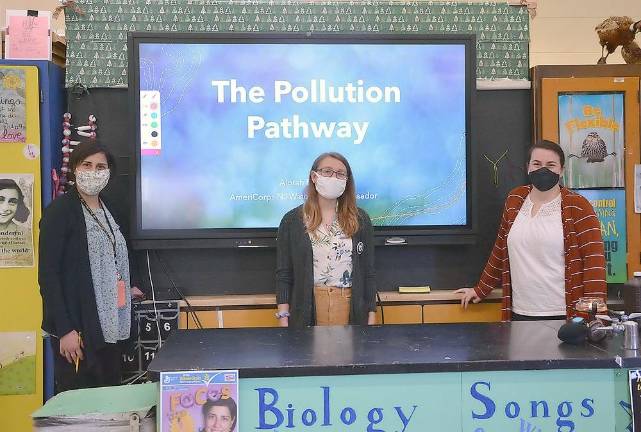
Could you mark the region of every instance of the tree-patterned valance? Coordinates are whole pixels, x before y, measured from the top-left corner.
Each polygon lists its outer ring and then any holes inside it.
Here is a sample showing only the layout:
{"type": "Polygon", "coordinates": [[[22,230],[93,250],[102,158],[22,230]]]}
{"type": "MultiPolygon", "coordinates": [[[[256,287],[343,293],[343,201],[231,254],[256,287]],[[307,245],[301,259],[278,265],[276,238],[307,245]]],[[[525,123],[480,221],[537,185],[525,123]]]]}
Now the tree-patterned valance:
{"type": "Polygon", "coordinates": [[[127,31],[179,32],[300,32],[431,34],[477,34],[477,79],[527,79],[529,66],[529,18],[526,6],[511,6],[504,2],[479,2],[393,1],[321,1],[315,2],[275,1],[156,0],[76,0],[84,15],[67,9],[66,19],[67,47],[66,87],[80,83],[88,87],[127,87],[127,31]]]}

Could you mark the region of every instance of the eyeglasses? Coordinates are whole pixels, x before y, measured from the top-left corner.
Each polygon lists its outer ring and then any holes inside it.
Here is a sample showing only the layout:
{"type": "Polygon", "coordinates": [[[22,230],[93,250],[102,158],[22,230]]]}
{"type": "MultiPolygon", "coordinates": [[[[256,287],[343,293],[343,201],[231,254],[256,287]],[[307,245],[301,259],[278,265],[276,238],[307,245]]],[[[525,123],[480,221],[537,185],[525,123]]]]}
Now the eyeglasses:
{"type": "Polygon", "coordinates": [[[348,176],[346,172],[340,171],[336,171],[333,169],[328,167],[326,168],[322,168],[315,171],[324,177],[331,177],[335,174],[336,178],[340,180],[347,180],[348,176]]]}

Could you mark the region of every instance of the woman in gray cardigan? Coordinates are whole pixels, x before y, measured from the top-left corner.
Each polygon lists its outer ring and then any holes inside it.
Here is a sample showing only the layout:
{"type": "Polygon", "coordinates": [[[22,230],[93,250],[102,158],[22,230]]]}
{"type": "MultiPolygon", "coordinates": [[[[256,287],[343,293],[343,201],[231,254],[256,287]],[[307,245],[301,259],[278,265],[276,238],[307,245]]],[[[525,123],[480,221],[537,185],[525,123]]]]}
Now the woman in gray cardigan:
{"type": "Polygon", "coordinates": [[[371,221],[366,212],[356,206],[355,184],[350,166],[346,159],[338,153],[322,153],[314,162],[309,175],[306,200],[304,204],[288,212],[279,225],[277,248],[276,292],[278,307],[277,317],[281,326],[290,326],[365,324],[375,324],[376,297],[373,233],[371,221]]]}

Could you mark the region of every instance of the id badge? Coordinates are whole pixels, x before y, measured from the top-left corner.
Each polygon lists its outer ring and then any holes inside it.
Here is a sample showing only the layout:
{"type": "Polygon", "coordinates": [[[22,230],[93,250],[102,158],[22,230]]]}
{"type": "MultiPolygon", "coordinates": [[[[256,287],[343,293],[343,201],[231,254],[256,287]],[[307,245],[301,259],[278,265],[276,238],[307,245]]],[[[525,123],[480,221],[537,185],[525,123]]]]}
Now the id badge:
{"type": "Polygon", "coordinates": [[[126,305],[126,294],[125,283],[122,279],[119,273],[117,276],[117,282],[116,286],[117,290],[117,307],[120,308],[124,308],[126,305]]]}

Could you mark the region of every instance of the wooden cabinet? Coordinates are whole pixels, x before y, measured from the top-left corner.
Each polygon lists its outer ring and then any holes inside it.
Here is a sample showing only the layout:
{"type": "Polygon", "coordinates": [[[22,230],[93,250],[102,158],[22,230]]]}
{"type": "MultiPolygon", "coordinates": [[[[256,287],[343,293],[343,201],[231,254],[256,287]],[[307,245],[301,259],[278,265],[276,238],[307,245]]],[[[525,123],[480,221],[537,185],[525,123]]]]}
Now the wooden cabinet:
{"type": "Polygon", "coordinates": [[[218,311],[214,310],[209,310],[189,312],[189,314],[184,307],[181,310],[179,322],[179,328],[184,329],[194,329],[199,328],[198,324],[194,316],[195,314],[203,328],[219,328],[218,311]]]}
{"type": "MultiPolygon", "coordinates": [[[[382,307],[377,308],[377,323],[381,325],[384,314],[384,325],[399,324],[472,322],[485,322],[500,321],[501,313],[500,292],[493,293],[481,303],[471,305],[464,311],[459,304],[459,296],[450,291],[439,290],[428,294],[400,294],[396,292],[380,292],[382,307]]],[[[203,328],[275,327],[279,324],[275,317],[276,307],[275,296],[267,294],[259,295],[209,296],[188,297],[193,312],[187,313],[187,303],[182,304],[179,324],[179,328],[199,328],[193,315],[197,315],[203,328]]]]}
{"type": "Polygon", "coordinates": [[[381,307],[377,307],[377,324],[381,324],[383,316],[384,314],[384,324],[413,324],[422,323],[422,307],[419,303],[414,305],[401,305],[397,306],[393,305],[383,305],[383,315],[381,312],[381,307]]]}
{"type": "Polygon", "coordinates": [[[274,308],[264,309],[238,309],[222,310],[222,327],[228,328],[251,327],[274,327],[278,326],[278,321],[275,315],[278,309],[274,308]]]}
{"type": "Polygon", "coordinates": [[[445,304],[423,305],[423,323],[449,323],[472,322],[494,322],[501,321],[501,302],[489,302],[470,305],[465,311],[459,304],[445,304]]]}

